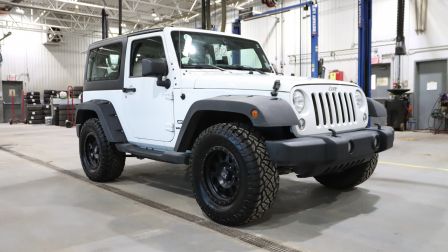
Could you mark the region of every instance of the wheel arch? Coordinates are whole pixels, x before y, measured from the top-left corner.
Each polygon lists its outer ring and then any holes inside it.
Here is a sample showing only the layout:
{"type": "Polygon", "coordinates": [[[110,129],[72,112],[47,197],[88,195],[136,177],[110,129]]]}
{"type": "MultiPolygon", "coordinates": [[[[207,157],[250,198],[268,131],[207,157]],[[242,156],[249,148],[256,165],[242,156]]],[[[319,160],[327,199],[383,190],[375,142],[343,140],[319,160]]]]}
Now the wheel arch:
{"type": "Polygon", "coordinates": [[[264,136],[270,139],[290,137],[289,127],[298,124],[298,120],[291,106],[284,100],[277,98],[265,96],[221,96],[217,97],[198,101],[192,104],[184,120],[175,145],[175,150],[181,152],[185,151],[191,148],[197,136],[205,129],[210,126],[218,123],[231,122],[241,122],[258,129],[264,136]],[[252,110],[257,110],[258,116],[254,118],[251,114],[252,110]]]}
{"type": "Polygon", "coordinates": [[[112,103],[106,100],[92,100],[81,104],[77,106],[76,115],[76,120],[77,132],[78,138],[83,124],[88,120],[92,118],[97,118],[100,122],[108,141],[114,143],[122,143],[127,142],[127,140],[118,117],[117,116],[115,109],[112,103]]]}

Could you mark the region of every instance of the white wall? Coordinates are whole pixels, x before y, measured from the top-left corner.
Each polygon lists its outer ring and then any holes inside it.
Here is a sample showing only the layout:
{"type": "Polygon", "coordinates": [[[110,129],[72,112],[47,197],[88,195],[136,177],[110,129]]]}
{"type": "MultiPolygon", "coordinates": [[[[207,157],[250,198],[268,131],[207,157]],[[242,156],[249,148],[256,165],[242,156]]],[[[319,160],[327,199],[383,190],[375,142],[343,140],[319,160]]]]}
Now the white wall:
{"type": "MultiPolygon", "coordinates": [[[[266,49],[269,59],[278,66],[284,65],[283,73],[288,74],[294,73],[298,76],[300,69],[299,65],[289,61],[288,55],[298,55],[300,51],[299,43],[302,42],[302,61],[306,63],[302,65],[302,75],[309,76],[311,71],[309,66],[310,52],[310,26],[308,17],[309,11],[297,9],[283,14],[242,22],[242,35],[258,40],[266,49]],[[300,27],[300,12],[302,12],[302,24],[300,27]],[[280,21],[275,25],[275,18],[280,21]]],[[[357,81],[357,44],[358,38],[357,21],[357,0],[322,0],[317,2],[319,7],[319,56],[324,58],[327,74],[332,70],[336,69],[344,71],[346,81],[357,81]]],[[[448,1],[442,1],[428,0],[428,8],[427,29],[425,33],[419,35],[415,31],[415,19],[414,0],[410,0],[406,2],[405,23],[405,33],[408,55],[402,59],[402,78],[407,86],[413,89],[416,62],[425,60],[438,59],[448,59],[448,37],[446,33],[448,25],[446,10],[448,10],[448,1]]],[[[383,63],[389,62],[394,64],[394,41],[396,34],[396,22],[397,0],[373,0],[372,38],[372,56],[378,55],[383,63]]],[[[296,4],[300,1],[285,1],[284,6],[296,4]]],[[[258,9],[267,10],[263,6],[258,9]]]]}
{"type": "Polygon", "coordinates": [[[24,89],[28,91],[41,91],[45,89],[49,89],[66,90],[67,85],[77,86],[83,84],[83,76],[87,46],[98,38],[75,35],[64,33],[64,42],[59,45],[44,45],[43,43],[46,39],[46,33],[37,31],[11,30],[3,29],[2,34],[11,31],[12,35],[1,42],[1,51],[3,58],[0,68],[2,81],[7,79],[8,75],[16,75],[17,80],[22,80],[24,83],[24,89]]]}

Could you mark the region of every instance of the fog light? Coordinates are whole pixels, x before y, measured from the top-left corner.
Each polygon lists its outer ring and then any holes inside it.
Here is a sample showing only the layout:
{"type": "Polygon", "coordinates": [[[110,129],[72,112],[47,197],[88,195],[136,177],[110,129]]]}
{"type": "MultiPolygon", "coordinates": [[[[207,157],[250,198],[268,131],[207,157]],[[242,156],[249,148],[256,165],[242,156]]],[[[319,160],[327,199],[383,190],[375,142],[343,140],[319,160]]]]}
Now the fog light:
{"type": "Polygon", "coordinates": [[[367,113],[364,113],[363,117],[363,121],[366,122],[368,118],[367,113]]]}
{"type": "Polygon", "coordinates": [[[376,151],[379,147],[380,141],[379,142],[379,137],[377,136],[375,136],[373,140],[373,146],[376,151]]]}
{"type": "Polygon", "coordinates": [[[298,126],[300,130],[303,130],[305,127],[306,123],[304,119],[302,118],[298,120],[300,121],[299,122],[298,126]]]}
{"type": "Polygon", "coordinates": [[[354,142],[350,141],[348,143],[348,153],[352,153],[353,151],[353,143],[354,142]]]}

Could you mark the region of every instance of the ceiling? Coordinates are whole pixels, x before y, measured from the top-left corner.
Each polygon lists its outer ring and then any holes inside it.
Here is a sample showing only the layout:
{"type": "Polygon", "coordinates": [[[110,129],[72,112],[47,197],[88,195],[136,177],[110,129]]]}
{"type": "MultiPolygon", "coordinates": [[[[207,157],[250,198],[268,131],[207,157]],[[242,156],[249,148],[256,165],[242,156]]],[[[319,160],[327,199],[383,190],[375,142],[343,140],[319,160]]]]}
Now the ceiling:
{"type": "MultiPolygon", "coordinates": [[[[0,19],[3,20],[2,26],[26,29],[39,29],[51,27],[77,32],[91,33],[100,32],[101,28],[101,12],[104,7],[108,15],[111,33],[117,32],[118,16],[118,0],[0,0],[0,19]]],[[[123,12],[122,17],[123,21],[122,28],[127,32],[158,26],[175,25],[181,25],[200,18],[201,0],[122,0],[123,8],[123,12]]],[[[259,2],[254,0],[239,1],[235,0],[227,0],[227,6],[235,8],[250,3],[259,2]]],[[[221,5],[221,0],[211,0],[212,4],[212,9],[216,14],[220,13],[221,5]]]]}

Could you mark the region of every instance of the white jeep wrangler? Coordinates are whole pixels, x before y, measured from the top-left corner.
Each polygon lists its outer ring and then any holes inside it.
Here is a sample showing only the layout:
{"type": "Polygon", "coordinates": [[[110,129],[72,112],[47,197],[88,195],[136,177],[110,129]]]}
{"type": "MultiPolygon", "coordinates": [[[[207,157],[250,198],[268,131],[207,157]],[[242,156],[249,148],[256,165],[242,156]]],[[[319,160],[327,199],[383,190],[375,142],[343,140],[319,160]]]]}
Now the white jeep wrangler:
{"type": "Polygon", "coordinates": [[[91,180],[101,182],[111,181],[119,177],[123,170],[126,157],[147,158],[164,162],[190,165],[194,196],[205,214],[215,221],[227,225],[240,225],[260,218],[272,205],[279,187],[279,174],[294,172],[300,177],[313,177],[324,186],[340,189],[351,188],[367,180],[375,169],[379,152],[392,147],[395,134],[390,127],[368,127],[369,116],[385,116],[384,108],[366,97],[359,87],[351,83],[326,80],[283,76],[275,74],[260,45],[255,41],[232,35],[208,31],[178,28],[164,28],[138,32],[93,43],[89,48],[86,67],[83,102],[77,109],[76,118],[80,157],[84,171],[91,180]]]}

